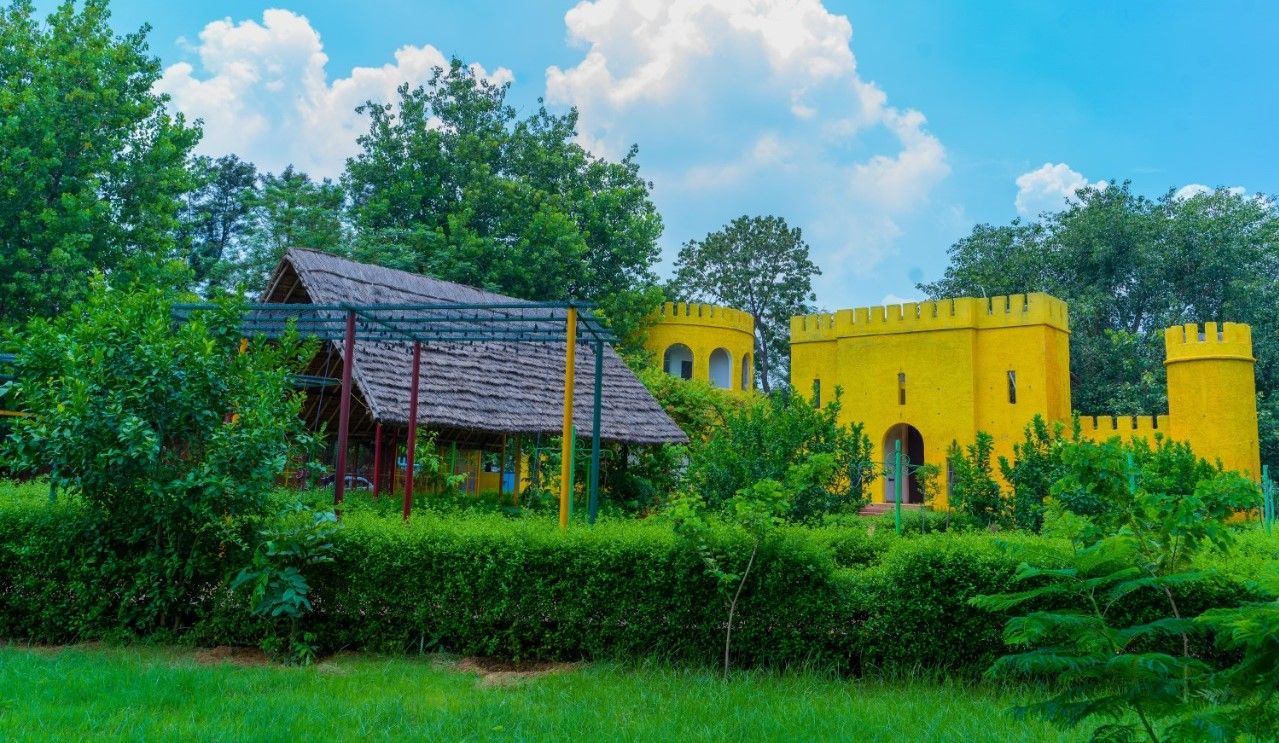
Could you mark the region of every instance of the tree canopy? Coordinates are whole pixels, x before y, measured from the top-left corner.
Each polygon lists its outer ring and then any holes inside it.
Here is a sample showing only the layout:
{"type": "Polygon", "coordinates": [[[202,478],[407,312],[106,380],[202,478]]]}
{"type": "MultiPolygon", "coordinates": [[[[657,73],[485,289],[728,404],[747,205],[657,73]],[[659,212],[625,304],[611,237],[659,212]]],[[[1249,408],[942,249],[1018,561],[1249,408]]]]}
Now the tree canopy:
{"type": "Polygon", "coordinates": [[[29,316],[54,316],[85,295],[94,268],[112,275],[148,275],[152,282],[162,280],[154,270],[175,253],[177,217],[182,195],[194,185],[186,161],[201,132],[166,110],[167,98],[152,91],[162,72],[159,60],[149,54],[145,28],[121,37],[111,32],[106,0],[87,0],[78,10],[73,2],[64,2],[43,23],[36,20],[31,0],[20,0],[0,10],[0,300],[0,323],[12,323],[29,316]]]}
{"type": "Polygon", "coordinates": [[[358,139],[360,151],[348,161],[342,181],[350,200],[350,218],[354,232],[354,258],[419,272],[528,299],[584,299],[598,302],[623,336],[661,301],[652,267],[658,256],[662,222],[650,198],[651,185],[640,177],[634,148],[617,163],[591,155],[576,142],[576,110],[557,116],[540,107],[524,119],[506,101],[508,86],[491,83],[455,58],[448,69],[437,69],[428,84],[414,88],[402,85],[395,104],[367,103],[359,109],[370,117],[369,131],[358,139]]]}
{"type": "Polygon", "coordinates": [[[1273,200],[1222,189],[1181,199],[1171,190],[1155,200],[1135,193],[1127,181],[1102,189],[1085,187],[1065,210],[999,226],[981,224],[950,248],[950,263],[942,279],[918,287],[933,298],[1043,291],[1068,301],[1070,311],[1072,404],[1081,413],[1130,415],[1165,413],[1167,404],[1162,329],[1185,322],[1234,321],[1252,325],[1262,430],[1263,461],[1279,465],[1279,438],[1273,422],[1279,411],[1279,213],[1273,200]]]}
{"type": "Polygon", "coordinates": [[[679,251],[669,291],[679,301],[703,301],[730,306],[751,313],[755,319],[755,346],[756,376],[765,391],[788,379],[789,323],[792,316],[810,311],[815,298],[810,281],[822,272],[809,258],[809,248],[799,228],[792,228],[780,217],[741,216],[701,240],[689,240],[679,251]]]}

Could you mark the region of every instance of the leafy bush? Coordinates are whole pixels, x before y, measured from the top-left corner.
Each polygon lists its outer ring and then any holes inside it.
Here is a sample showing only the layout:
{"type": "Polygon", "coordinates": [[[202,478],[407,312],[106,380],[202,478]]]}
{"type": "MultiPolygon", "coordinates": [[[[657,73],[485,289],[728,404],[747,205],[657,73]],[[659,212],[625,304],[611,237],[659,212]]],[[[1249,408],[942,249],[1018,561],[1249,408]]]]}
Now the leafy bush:
{"type": "MultiPolygon", "coordinates": [[[[552,519],[481,514],[440,516],[421,508],[410,523],[349,507],[332,538],[332,561],[303,567],[312,609],[299,624],[320,654],[341,649],[399,653],[438,650],[526,659],[661,659],[722,665],[727,619],[720,582],[707,572],[702,552],[660,520],[602,520],[594,527],[560,532],[552,519]]],[[[890,528],[874,528],[850,516],[848,525],[778,526],[760,545],[734,615],[731,650],[734,667],[819,667],[847,674],[928,670],[975,677],[1001,652],[1001,616],[966,603],[974,595],[1008,591],[1019,558],[998,549],[997,542],[1039,545],[1062,561],[1071,548],[1066,542],[1010,532],[997,540],[984,532],[896,536],[890,528]]],[[[30,484],[8,495],[0,487],[0,638],[53,643],[98,639],[120,634],[122,589],[133,578],[128,563],[104,560],[92,543],[94,513],[81,498],[64,498],[51,505],[42,484],[30,484]]],[[[189,586],[187,595],[196,624],[171,639],[208,645],[251,645],[288,630],[281,620],[252,615],[253,600],[225,582],[189,586]]],[[[1241,577],[1218,573],[1173,588],[1179,606],[1190,613],[1264,599],[1241,577]]],[[[709,519],[705,543],[735,572],[746,566],[753,541],[739,528],[709,519]]],[[[1133,595],[1132,615],[1151,617],[1167,603],[1161,591],[1133,595]]],[[[228,578],[251,558],[230,544],[224,563],[228,578]]],[[[1249,536],[1257,571],[1274,562],[1260,542],[1249,536]]],[[[1207,658],[1233,652],[1204,643],[1191,649],[1207,658]]]]}
{"type": "Polygon", "coordinates": [[[992,474],[993,437],[986,432],[978,431],[975,442],[962,450],[957,442],[952,442],[948,451],[947,458],[953,477],[950,501],[951,508],[986,527],[1008,524],[1008,504],[992,474]]]}
{"type": "Polygon", "coordinates": [[[1249,693],[1234,715],[1218,710],[1205,717],[1195,699],[1221,699],[1222,684],[1233,686],[1240,674],[1256,676],[1246,663],[1223,675],[1196,637],[1205,626],[1225,633],[1220,644],[1227,650],[1245,649],[1270,659],[1274,648],[1254,641],[1255,622],[1264,623],[1270,609],[1260,606],[1237,608],[1247,592],[1210,596],[1218,577],[1193,570],[1196,555],[1209,546],[1223,551],[1234,538],[1227,519],[1257,502],[1256,486],[1233,473],[1224,473],[1196,459],[1187,447],[1157,440],[1153,449],[1143,441],[1125,445],[1117,439],[1100,444],[1067,443],[1061,457],[1068,473],[1052,487],[1069,498],[1061,503],[1050,502],[1047,528],[1070,538],[1071,552],[1045,557],[1040,550],[1022,548],[1013,553],[1023,560],[1015,579],[1023,590],[981,596],[972,603],[995,612],[1021,608],[1026,612],[1007,621],[1004,639],[1018,650],[999,659],[989,671],[995,677],[1028,677],[1056,683],[1048,697],[1025,708],[1066,729],[1099,719],[1092,739],[1130,740],[1142,735],[1156,743],[1166,734],[1179,738],[1207,733],[1229,740],[1254,729],[1257,700],[1249,693]],[[1195,613],[1220,606],[1195,622],[1195,613]],[[1216,601],[1202,603],[1205,592],[1216,601]]]}
{"type": "Polygon", "coordinates": [[[740,409],[730,410],[723,425],[713,430],[705,442],[691,446],[686,487],[700,495],[711,509],[717,509],[742,490],[766,479],[786,484],[794,496],[788,519],[809,522],[836,511],[855,511],[865,503],[865,493],[873,478],[873,449],[860,424],[845,425],[839,424],[840,394],[838,388],[833,400],[821,408],[787,388],[748,400],[740,409]]]}
{"type": "Polygon", "coordinates": [[[309,351],[289,337],[278,343],[248,342],[242,348],[237,309],[228,304],[173,328],[168,297],[160,291],[125,292],[111,289],[98,280],[89,299],[55,321],[36,320],[25,330],[15,364],[16,378],[11,393],[32,415],[16,421],[2,452],[9,466],[17,470],[55,467],[57,481],[66,492],[83,497],[91,527],[77,550],[91,549],[120,583],[114,585],[121,626],[142,631],[189,622],[192,587],[222,579],[225,569],[221,558],[250,539],[252,520],[262,515],[268,494],[294,447],[308,440],[298,415],[301,399],[291,393],[285,374],[309,351]]]}
{"type": "Polygon", "coordinates": [[[1065,466],[1062,461],[1062,452],[1066,441],[1080,442],[1080,429],[1077,417],[1072,421],[1072,435],[1068,440],[1065,436],[1066,425],[1058,421],[1050,424],[1037,413],[1024,430],[1022,441],[1013,444],[1014,455],[1012,463],[1004,456],[999,456],[999,467],[1004,480],[1012,487],[1010,510],[1011,523],[1021,529],[1036,531],[1042,526],[1045,500],[1050,494],[1053,484],[1065,475],[1065,466]]]}
{"type": "Polygon", "coordinates": [[[304,664],[312,662],[315,656],[314,633],[299,631],[299,622],[313,607],[309,597],[310,585],[303,571],[311,566],[331,561],[332,537],[336,527],[336,515],[330,511],[313,511],[299,503],[294,503],[260,532],[261,540],[254,551],[251,564],[242,570],[230,584],[231,590],[247,589],[252,606],[251,613],[256,616],[288,620],[287,634],[282,639],[273,627],[260,644],[269,655],[304,664]]]}

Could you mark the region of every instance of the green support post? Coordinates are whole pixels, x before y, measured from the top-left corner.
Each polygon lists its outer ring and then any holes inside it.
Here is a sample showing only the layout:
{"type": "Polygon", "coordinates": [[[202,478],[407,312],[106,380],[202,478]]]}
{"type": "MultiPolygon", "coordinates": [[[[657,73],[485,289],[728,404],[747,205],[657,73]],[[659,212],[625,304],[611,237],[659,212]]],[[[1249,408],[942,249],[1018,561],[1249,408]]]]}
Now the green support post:
{"type": "Polygon", "coordinates": [[[51,465],[50,480],[49,499],[50,503],[55,503],[57,499],[57,464],[51,465]]]}
{"type": "Polygon", "coordinates": [[[577,435],[576,426],[572,426],[569,447],[570,456],[567,470],[568,476],[568,515],[571,520],[573,509],[573,504],[575,492],[576,456],[576,447],[577,435]]]}
{"type": "Polygon", "coordinates": [[[1263,465],[1262,470],[1263,516],[1263,526],[1265,531],[1268,535],[1272,534],[1276,515],[1275,492],[1274,484],[1271,480],[1269,474],[1269,465],[1263,465]]]}
{"type": "Polygon", "coordinates": [[[1137,491],[1137,472],[1132,453],[1127,453],[1127,460],[1128,491],[1130,495],[1135,495],[1137,491]]]}
{"type": "Polygon", "coordinates": [[[894,489],[895,501],[894,505],[895,517],[895,525],[897,534],[901,535],[903,530],[901,500],[902,502],[902,463],[901,440],[897,439],[895,442],[895,470],[894,489]]]}
{"type": "Polygon", "coordinates": [[[456,470],[457,454],[457,446],[456,441],[451,442],[450,465],[449,477],[457,474],[456,470]]]}
{"type": "Polygon", "coordinates": [[[590,467],[588,513],[588,521],[591,526],[595,523],[598,511],[601,445],[602,380],[603,370],[603,341],[595,343],[594,385],[591,458],[590,467]]]}

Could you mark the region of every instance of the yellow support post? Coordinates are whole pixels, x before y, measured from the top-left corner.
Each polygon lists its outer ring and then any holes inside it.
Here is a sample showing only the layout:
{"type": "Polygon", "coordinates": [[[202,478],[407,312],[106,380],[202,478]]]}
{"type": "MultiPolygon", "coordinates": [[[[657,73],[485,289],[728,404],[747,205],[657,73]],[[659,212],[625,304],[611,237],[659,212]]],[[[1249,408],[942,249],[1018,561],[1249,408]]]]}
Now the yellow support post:
{"type": "Polygon", "coordinates": [[[575,307],[570,306],[567,311],[566,326],[566,361],[564,380],[564,392],[560,484],[560,529],[567,529],[569,517],[570,481],[570,473],[572,453],[574,378],[575,371],[577,312],[575,307]]]}

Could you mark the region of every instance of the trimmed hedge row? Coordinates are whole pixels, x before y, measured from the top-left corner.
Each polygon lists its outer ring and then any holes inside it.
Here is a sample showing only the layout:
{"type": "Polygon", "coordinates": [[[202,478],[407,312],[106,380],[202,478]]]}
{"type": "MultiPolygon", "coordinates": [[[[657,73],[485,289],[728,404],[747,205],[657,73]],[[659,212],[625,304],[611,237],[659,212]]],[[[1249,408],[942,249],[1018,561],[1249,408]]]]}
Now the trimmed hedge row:
{"type": "MultiPolygon", "coordinates": [[[[487,516],[443,517],[424,514],[408,525],[369,514],[350,513],[335,540],[335,561],[309,571],[316,609],[304,622],[325,650],[353,649],[395,653],[437,650],[525,659],[617,659],[650,657],[709,664],[721,657],[726,608],[699,555],[662,524],[618,520],[561,534],[551,522],[487,516]]],[[[738,608],[733,637],[734,665],[755,667],[816,666],[856,674],[895,669],[933,669],[960,674],[979,674],[1002,650],[1002,618],[967,605],[970,596],[1006,590],[1016,565],[987,535],[948,533],[907,538],[853,527],[787,528],[761,550],[738,608]]],[[[0,498],[0,637],[45,642],[85,641],[122,632],[113,618],[121,602],[144,600],[130,584],[130,571],[94,543],[90,515],[74,504],[47,505],[0,498]]],[[[227,575],[193,579],[190,589],[200,620],[192,627],[176,628],[183,639],[203,645],[253,645],[263,636],[264,624],[250,618],[243,598],[226,589],[227,580],[244,562],[242,553],[228,549],[227,575]]],[[[1250,596],[1241,578],[1217,578],[1184,588],[1178,599],[1184,613],[1233,604],[1250,596]]],[[[1161,607],[1162,595],[1151,595],[1130,603],[1134,614],[1161,607]]],[[[744,558],[750,546],[721,535],[721,548],[744,558]]]]}

